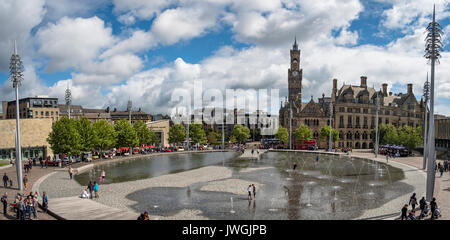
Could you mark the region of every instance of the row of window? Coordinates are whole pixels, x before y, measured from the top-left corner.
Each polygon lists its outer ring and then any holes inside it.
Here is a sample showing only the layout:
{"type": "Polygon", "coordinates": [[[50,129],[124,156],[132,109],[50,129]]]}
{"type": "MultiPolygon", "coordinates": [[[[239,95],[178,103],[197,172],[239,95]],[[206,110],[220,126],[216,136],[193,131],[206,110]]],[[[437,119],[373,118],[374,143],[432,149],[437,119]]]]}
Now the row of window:
{"type": "MultiPolygon", "coordinates": [[[[391,115],[391,112],[393,116],[399,116],[399,113],[396,111],[391,111],[387,109],[385,110],[379,110],[379,114],[382,115],[391,115]]],[[[401,116],[406,117],[412,117],[421,118],[421,114],[416,113],[416,114],[409,112],[402,111],[401,114],[401,116]]],[[[347,108],[347,112],[350,113],[360,113],[362,109],[358,108],[347,108]]],[[[339,112],[346,112],[345,109],[345,107],[339,107],[339,112]]],[[[369,112],[370,111],[366,108],[364,108],[363,111],[364,114],[368,114],[369,112]]],[[[408,110],[413,110],[414,108],[414,106],[412,105],[408,105],[408,110]]],[[[371,109],[371,114],[376,114],[376,109],[371,109]]]]}

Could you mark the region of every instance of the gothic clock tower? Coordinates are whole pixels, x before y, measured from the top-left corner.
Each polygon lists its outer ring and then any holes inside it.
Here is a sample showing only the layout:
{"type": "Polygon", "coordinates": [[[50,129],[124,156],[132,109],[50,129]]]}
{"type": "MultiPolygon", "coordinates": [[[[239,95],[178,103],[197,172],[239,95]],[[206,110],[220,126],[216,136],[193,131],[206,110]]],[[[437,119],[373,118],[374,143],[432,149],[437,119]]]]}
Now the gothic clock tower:
{"type": "Polygon", "coordinates": [[[288,85],[289,99],[289,103],[292,103],[292,109],[293,113],[298,113],[301,109],[301,103],[302,95],[301,97],[302,79],[302,69],[300,69],[300,52],[295,37],[295,41],[293,47],[290,51],[290,57],[291,65],[289,70],[288,68],[288,85]]]}

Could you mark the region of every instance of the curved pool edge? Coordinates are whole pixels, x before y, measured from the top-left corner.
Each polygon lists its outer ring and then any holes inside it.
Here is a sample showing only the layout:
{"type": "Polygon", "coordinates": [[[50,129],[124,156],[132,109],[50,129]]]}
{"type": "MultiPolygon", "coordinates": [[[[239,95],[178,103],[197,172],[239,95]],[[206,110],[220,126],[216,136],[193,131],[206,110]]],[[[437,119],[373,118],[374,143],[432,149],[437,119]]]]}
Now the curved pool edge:
{"type": "Polygon", "coordinates": [[[318,151],[299,150],[279,149],[273,149],[268,152],[299,152],[312,154],[333,155],[341,155],[342,157],[353,158],[369,161],[376,161],[382,163],[401,169],[405,173],[405,178],[399,181],[405,183],[414,187],[414,190],[387,202],[381,206],[376,208],[363,210],[362,216],[355,218],[349,220],[393,220],[400,216],[400,210],[404,204],[408,203],[410,195],[415,192],[417,196],[424,196],[426,191],[425,186],[426,178],[426,174],[423,170],[407,164],[396,162],[392,160],[386,163],[386,162],[376,158],[370,158],[341,153],[318,151]]]}

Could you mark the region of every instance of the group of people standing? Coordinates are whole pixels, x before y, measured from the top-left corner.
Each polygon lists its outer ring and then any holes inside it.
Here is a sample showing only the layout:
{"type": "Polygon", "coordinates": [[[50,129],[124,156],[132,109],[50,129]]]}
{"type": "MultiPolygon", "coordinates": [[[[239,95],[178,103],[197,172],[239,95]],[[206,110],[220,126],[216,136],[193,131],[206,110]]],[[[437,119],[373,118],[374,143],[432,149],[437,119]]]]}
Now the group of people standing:
{"type": "Polygon", "coordinates": [[[422,219],[429,214],[430,215],[430,220],[436,219],[436,218],[440,216],[440,212],[437,205],[436,200],[436,198],[433,198],[428,205],[426,200],[423,196],[419,202],[419,205],[420,213],[418,217],[415,215],[417,202],[416,193],[412,193],[414,194],[411,196],[408,204],[405,204],[401,210],[401,220],[418,220],[422,219]],[[411,205],[411,209],[408,213],[408,206],[411,205]]]}
{"type": "MultiPolygon", "coordinates": [[[[21,220],[27,220],[25,219],[34,220],[38,220],[38,192],[33,193],[31,192],[26,196],[18,193],[12,205],[14,210],[16,214],[16,219],[21,220]]],[[[3,205],[3,215],[7,215],[8,198],[8,194],[6,191],[2,197],[1,196],[1,201],[3,205]]],[[[45,212],[46,212],[48,205],[48,197],[46,193],[47,192],[43,192],[42,201],[42,206],[45,212]]]]}

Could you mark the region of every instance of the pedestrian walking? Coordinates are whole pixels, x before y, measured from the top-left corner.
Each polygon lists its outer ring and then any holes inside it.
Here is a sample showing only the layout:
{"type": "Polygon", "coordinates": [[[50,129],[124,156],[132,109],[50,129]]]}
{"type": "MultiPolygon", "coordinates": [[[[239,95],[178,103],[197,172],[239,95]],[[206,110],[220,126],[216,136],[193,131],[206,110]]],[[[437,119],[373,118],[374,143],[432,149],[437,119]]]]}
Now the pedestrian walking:
{"type": "Polygon", "coordinates": [[[91,181],[89,181],[89,183],[87,187],[89,191],[90,199],[94,198],[93,197],[92,195],[93,189],[93,185],[91,181]]]}
{"type": "Polygon", "coordinates": [[[95,194],[95,198],[98,198],[99,197],[98,192],[98,185],[95,181],[94,183],[94,185],[93,189],[95,194]]]}
{"type": "Polygon", "coordinates": [[[4,173],[3,180],[4,187],[7,188],[8,184],[9,178],[6,173],[4,173]]]}
{"type": "Polygon", "coordinates": [[[403,208],[401,210],[401,220],[407,220],[407,216],[408,204],[405,204],[403,208]]]}
{"type": "Polygon", "coordinates": [[[27,189],[28,178],[26,174],[23,178],[23,180],[24,188],[27,189]]]}
{"type": "Polygon", "coordinates": [[[439,168],[440,173],[440,177],[442,177],[444,171],[444,167],[441,165],[439,168]]]}
{"type": "Polygon", "coordinates": [[[422,198],[419,202],[419,206],[421,211],[419,217],[419,219],[422,219],[424,216],[425,210],[427,206],[427,204],[425,198],[426,197],[422,197],[422,198]]]}
{"type": "Polygon", "coordinates": [[[293,170],[295,170],[297,166],[297,163],[295,161],[293,164],[293,170]]]}
{"type": "Polygon", "coordinates": [[[386,154],[386,158],[387,164],[389,159],[389,154],[386,154]]]}
{"type": "Polygon", "coordinates": [[[3,205],[3,211],[4,215],[7,215],[7,210],[8,198],[8,194],[9,193],[5,192],[1,199],[2,200],[0,200],[3,205]]]}
{"type": "Polygon", "coordinates": [[[431,219],[434,219],[435,215],[435,212],[437,208],[436,198],[433,198],[431,202],[430,203],[431,215],[431,219]]]}
{"type": "Polygon", "coordinates": [[[319,161],[319,157],[317,155],[316,157],[316,163],[320,162],[319,161]]]}
{"type": "Polygon", "coordinates": [[[252,184],[252,188],[254,200],[256,200],[256,188],[254,184],[252,184]]]}
{"type": "Polygon", "coordinates": [[[250,184],[247,189],[248,193],[248,199],[251,200],[252,200],[252,195],[251,190],[252,192],[252,187],[250,184]]]}
{"type": "Polygon", "coordinates": [[[42,199],[43,204],[42,205],[43,208],[45,213],[47,212],[48,206],[48,196],[44,190],[43,194],[42,199]]]}
{"type": "Polygon", "coordinates": [[[101,175],[102,180],[102,184],[103,184],[106,176],[106,174],[104,170],[102,170],[101,175]]]}
{"type": "Polygon", "coordinates": [[[70,180],[72,180],[73,170],[71,166],[69,166],[69,170],[68,170],[70,178],[70,180]]]}
{"type": "Polygon", "coordinates": [[[410,198],[409,203],[412,207],[412,210],[415,210],[415,207],[417,203],[416,194],[417,193],[413,193],[413,194],[410,198]]]}
{"type": "Polygon", "coordinates": [[[12,188],[13,184],[13,180],[11,178],[9,181],[10,188],[12,188]]]}

